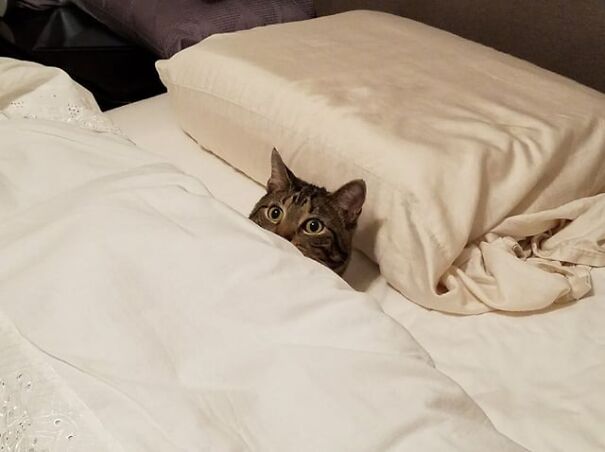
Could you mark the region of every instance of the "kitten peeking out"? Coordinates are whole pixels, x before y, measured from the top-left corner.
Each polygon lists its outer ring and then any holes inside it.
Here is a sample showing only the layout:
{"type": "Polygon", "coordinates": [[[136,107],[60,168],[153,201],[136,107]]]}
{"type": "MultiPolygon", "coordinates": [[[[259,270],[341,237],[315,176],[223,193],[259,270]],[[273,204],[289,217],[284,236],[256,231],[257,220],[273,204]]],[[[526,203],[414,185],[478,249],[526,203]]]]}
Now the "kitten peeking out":
{"type": "Polygon", "coordinates": [[[283,162],[278,152],[274,148],[271,159],[271,175],[267,184],[267,194],[260,199],[248,217],[263,228],[275,233],[288,240],[298,248],[304,255],[317,261],[332,269],[339,275],[343,274],[349,262],[352,249],[352,240],[366,195],[366,186],[364,180],[352,180],[331,194],[325,188],[316,186],[297,178],[283,162]]]}

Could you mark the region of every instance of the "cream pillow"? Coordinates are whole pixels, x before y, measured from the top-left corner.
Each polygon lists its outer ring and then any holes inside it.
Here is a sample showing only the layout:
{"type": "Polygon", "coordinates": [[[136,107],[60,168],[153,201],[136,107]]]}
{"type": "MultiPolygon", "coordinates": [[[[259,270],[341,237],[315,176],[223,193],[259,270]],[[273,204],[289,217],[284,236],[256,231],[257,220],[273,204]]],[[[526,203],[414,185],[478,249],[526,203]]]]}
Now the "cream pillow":
{"type": "Polygon", "coordinates": [[[591,287],[588,266],[605,266],[605,210],[603,197],[594,197],[605,189],[605,95],[504,54],[413,21],[382,13],[358,11],[306,21],[214,36],[157,65],[182,128],[200,144],[262,184],[269,176],[271,150],[275,145],[297,176],[332,189],[353,178],[365,178],[369,191],[355,244],[376,262],[391,285],[413,301],[429,308],[468,315],[495,309],[518,311],[539,310],[553,303],[577,299],[588,293],[591,287]],[[559,241],[558,234],[565,234],[572,239],[559,241]]]}

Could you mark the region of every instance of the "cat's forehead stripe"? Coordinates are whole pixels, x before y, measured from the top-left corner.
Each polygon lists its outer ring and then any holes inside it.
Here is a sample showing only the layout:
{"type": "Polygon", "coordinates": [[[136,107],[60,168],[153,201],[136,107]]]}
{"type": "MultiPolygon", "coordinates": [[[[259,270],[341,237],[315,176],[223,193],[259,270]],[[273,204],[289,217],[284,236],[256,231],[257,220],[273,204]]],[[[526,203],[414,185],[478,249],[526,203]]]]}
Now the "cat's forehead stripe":
{"type": "Polygon", "coordinates": [[[300,206],[304,206],[309,200],[308,194],[304,194],[304,189],[297,193],[295,200],[295,203],[300,206]]]}
{"type": "Polygon", "coordinates": [[[292,199],[293,199],[294,195],[289,193],[284,197],[280,199],[280,201],[283,205],[287,205],[290,204],[292,199]]]}

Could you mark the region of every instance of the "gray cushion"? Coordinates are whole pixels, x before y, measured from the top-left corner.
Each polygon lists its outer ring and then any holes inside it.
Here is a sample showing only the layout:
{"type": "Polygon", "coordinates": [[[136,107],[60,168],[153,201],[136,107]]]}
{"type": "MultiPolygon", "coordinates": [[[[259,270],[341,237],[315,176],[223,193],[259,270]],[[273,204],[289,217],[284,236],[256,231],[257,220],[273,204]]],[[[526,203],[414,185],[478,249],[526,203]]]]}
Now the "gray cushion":
{"type": "Polygon", "coordinates": [[[78,5],[114,31],[147,47],[159,56],[167,58],[184,48],[196,43],[213,34],[241,30],[263,25],[306,19],[314,16],[313,0],[133,0],[76,0],[78,5]]]}

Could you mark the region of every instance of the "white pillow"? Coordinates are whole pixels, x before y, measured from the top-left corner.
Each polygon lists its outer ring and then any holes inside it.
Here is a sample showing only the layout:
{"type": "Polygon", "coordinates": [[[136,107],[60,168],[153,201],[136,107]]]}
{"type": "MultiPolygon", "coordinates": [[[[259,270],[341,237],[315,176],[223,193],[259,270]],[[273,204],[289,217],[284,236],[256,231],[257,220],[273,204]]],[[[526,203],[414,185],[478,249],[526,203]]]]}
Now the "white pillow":
{"type": "Polygon", "coordinates": [[[551,303],[578,299],[590,291],[590,278],[586,266],[562,266],[559,260],[576,264],[605,265],[604,225],[591,228],[574,226],[575,241],[566,241],[556,253],[542,253],[543,237],[561,222],[588,215],[598,218],[605,211],[603,198],[588,199],[569,207],[565,204],[577,199],[594,196],[605,189],[605,95],[514,58],[419,23],[383,13],[357,11],[308,21],[262,28],[210,38],[157,65],[183,129],[202,145],[259,182],[268,180],[270,149],[277,146],[285,161],[299,177],[332,189],[353,178],[366,179],[368,195],[355,244],[378,263],[388,282],[409,298],[425,307],[469,315],[495,309],[518,311],[542,309],[551,303]],[[506,219],[505,236],[495,229],[506,219]]]}

